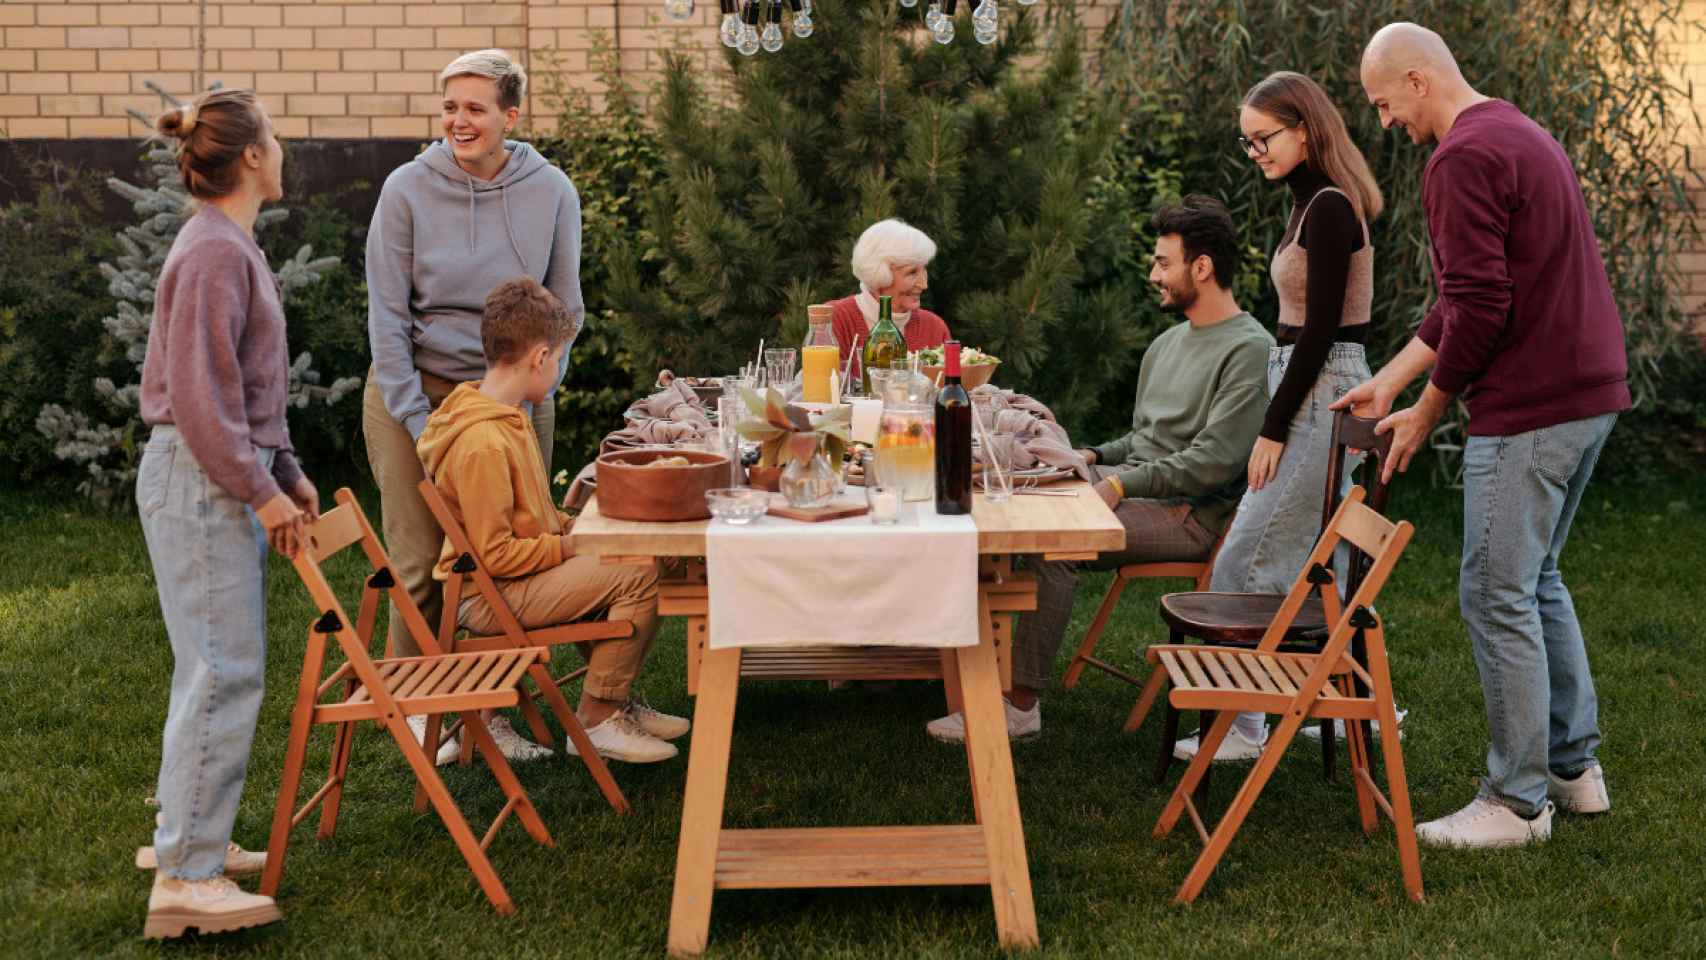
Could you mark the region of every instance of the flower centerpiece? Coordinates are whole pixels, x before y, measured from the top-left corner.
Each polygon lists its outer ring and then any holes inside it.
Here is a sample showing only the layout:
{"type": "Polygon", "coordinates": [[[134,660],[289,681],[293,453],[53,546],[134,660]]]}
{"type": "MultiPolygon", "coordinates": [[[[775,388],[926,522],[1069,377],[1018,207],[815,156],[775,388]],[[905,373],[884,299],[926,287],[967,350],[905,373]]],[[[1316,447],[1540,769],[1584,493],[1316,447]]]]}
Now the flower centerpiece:
{"type": "Polygon", "coordinates": [[[760,444],[759,463],[749,472],[753,485],[775,490],[779,488],[781,470],[793,462],[809,468],[814,457],[822,456],[825,465],[838,477],[851,436],[851,412],[848,406],[833,407],[821,413],[813,413],[801,407],[786,403],[778,391],[767,388],[762,392],[749,388],[742,388],[742,400],[750,416],[736,427],[740,437],[760,444]]]}

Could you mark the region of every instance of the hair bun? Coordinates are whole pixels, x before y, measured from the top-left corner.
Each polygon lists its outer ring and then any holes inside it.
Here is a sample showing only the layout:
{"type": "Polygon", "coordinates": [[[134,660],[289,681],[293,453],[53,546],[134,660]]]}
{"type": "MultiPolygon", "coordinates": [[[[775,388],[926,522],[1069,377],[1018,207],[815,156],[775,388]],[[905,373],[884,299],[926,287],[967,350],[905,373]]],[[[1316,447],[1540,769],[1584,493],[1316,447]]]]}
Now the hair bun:
{"type": "Polygon", "coordinates": [[[198,110],[196,105],[191,104],[173,109],[159,116],[156,122],[156,128],[161,134],[181,139],[188,138],[198,121],[198,110]]]}

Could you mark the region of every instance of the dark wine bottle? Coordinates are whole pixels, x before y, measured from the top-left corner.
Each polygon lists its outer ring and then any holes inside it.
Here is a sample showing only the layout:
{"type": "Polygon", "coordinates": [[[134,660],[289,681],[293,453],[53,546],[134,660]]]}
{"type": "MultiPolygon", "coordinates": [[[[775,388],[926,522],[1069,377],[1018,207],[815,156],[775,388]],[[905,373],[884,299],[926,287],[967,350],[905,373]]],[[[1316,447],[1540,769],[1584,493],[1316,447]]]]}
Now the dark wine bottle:
{"type": "Polygon", "coordinates": [[[938,514],[962,515],[971,513],[973,501],[971,441],[972,429],[972,409],[969,395],[961,383],[960,343],[951,339],[945,343],[944,382],[935,400],[935,503],[938,514]]]}

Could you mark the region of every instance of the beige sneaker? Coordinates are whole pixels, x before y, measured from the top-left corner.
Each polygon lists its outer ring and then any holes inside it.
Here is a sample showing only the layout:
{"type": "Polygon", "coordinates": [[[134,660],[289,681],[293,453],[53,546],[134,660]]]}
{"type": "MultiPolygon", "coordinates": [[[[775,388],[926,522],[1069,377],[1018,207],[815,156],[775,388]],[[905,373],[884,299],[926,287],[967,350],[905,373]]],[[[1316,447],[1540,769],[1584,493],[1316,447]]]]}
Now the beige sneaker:
{"type": "MultiPolygon", "coordinates": [[[[223,872],[229,876],[245,876],[259,874],[264,870],[267,858],[266,851],[255,852],[247,851],[234,842],[228,844],[224,862],[223,872]]],[[[138,847],[134,861],[137,868],[143,870],[156,870],[158,866],[156,851],[153,846],[138,847]]]]}
{"type": "MultiPolygon", "coordinates": [[[[679,752],[675,746],[647,733],[627,711],[618,710],[603,721],[587,730],[588,736],[599,755],[609,759],[635,763],[656,763],[675,757],[679,752]]],[[[565,738],[565,752],[573,757],[579,755],[573,741],[565,738]]]]}
{"type": "MultiPolygon", "coordinates": [[[[434,765],[443,766],[456,762],[460,755],[460,744],[459,737],[443,738],[442,732],[447,722],[440,721],[441,739],[434,765]]],[[[427,719],[425,715],[412,715],[405,719],[417,742],[424,745],[427,719]]]]}
{"type": "Polygon", "coordinates": [[[495,716],[488,723],[488,730],[504,757],[509,761],[522,762],[535,760],[550,756],[553,751],[549,748],[526,739],[516,732],[507,717],[495,716]]]}
{"type": "Polygon", "coordinates": [[[193,929],[204,935],[231,931],[279,921],[282,915],[271,897],[245,893],[231,880],[222,876],[200,881],[179,881],[156,872],[143,935],[149,939],[176,938],[193,929]]]}
{"type": "Polygon", "coordinates": [[[673,740],[686,734],[691,728],[691,722],[685,718],[667,714],[653,708],[643,697],[636,695],[629,700],[624,709],[647,734],[662,740],[673,740]]]}

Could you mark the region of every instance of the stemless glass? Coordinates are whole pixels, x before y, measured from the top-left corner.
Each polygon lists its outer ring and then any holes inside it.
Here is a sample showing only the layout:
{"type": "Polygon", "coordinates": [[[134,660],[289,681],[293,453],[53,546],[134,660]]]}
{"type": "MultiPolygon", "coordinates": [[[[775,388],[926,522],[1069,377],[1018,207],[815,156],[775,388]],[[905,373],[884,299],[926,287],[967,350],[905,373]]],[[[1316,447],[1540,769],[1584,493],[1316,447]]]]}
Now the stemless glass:
{"type": "Polygon", "coordinates": [[[1017,437],[1011,433],[992,433],[985,433],[986,442],[981,450],[984,467],[982,472],[985,497],[989,502],[1002,502],[1012,498],[1013,482],[1012,473],[1017,437]]]}
{"type": "Polygon", "coordinates": [[[765,348],[764,353],[764,363],[769,383],[773,385],[786,385],[792,382],[798,354],[796,348],[765,348]]]}

